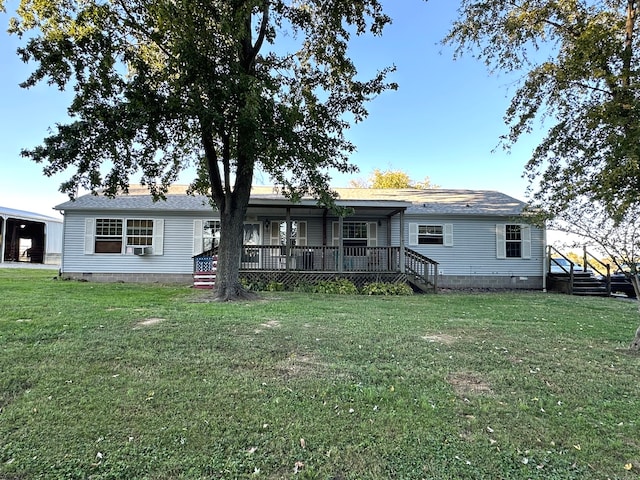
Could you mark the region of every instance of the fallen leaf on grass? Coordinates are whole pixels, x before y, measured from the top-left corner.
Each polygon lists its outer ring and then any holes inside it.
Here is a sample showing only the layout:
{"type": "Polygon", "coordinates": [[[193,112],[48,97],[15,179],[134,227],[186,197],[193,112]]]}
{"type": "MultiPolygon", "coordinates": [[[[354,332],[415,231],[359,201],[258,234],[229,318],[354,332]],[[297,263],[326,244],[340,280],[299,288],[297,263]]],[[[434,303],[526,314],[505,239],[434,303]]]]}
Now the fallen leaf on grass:
{"type": "Polygon", "coordinates": [[[306,447],[306,443],[304,438],[300,438],[300,445],[302,449],[305,449],[306,447]]]}
{"type": "Polygon", "coordinates": [[[630,463],[628,463],[624,465],[624,469],[628,471],[632,469],[633,467],[634,466],[630,463]]]}
{"type": "Polygon", "coordinates": [[[305,464],[301,461],[297,461],[294,465],[294,474],[296,474],[301,470],[304,468],[305,464]]]}

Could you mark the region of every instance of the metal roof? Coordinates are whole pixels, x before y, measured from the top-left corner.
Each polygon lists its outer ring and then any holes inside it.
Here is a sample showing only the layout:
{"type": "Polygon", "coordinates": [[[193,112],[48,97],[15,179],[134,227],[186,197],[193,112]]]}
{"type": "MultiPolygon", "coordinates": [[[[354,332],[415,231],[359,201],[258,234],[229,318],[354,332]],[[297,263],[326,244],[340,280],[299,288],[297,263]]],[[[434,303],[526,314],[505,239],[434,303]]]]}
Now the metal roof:
{"type": "Polygon", "coordinates": [[[0,206],[0,216],[8,218],[13,218],[36,221],[42,221],[62,223],[62,219],[48,216],[42,214],[26,211],[4,207],[0,206]]]}
{"type": "MultiPolygon", "coordinates": [[[[340,206],[360,208],[405,210],[411,214],[446,215],[473,215],[512,216],[521,214],[526,203],[502,193],[493,191],[440,189],[421,190],[413,189],[374,189],[334,188],[339,197],[336,203],[340,206]]],[[[154,201],[144,187],[132,186],[127,194],[111,198],[100,195],[86,195],[56,206],[56,210],[104,210],[201,211],[211,212],[211,207],[207,197],[198,195],[186,195],[186,186],[171,186],[165,200],[154,201]]],[[[301,207],[312,208],[317,206],[317,201],[312,198],[305,198],[297,203],[293,203],[280,194],[274,187],[253,187],[249,206],[258,207],[301,207]]]]}

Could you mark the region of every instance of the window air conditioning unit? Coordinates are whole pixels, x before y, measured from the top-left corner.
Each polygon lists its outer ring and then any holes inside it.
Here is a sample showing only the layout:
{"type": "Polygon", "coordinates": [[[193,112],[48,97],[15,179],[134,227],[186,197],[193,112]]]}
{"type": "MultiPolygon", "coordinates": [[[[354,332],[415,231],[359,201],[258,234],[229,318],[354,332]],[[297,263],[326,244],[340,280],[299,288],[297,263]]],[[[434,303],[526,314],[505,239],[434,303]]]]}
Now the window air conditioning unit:
{"type": "Polygon", "coordinates": [[[134,247],[133,250],[134,255],[142,256],[151,254],[153,250],[152,251],[152,247],[134,247]]]}

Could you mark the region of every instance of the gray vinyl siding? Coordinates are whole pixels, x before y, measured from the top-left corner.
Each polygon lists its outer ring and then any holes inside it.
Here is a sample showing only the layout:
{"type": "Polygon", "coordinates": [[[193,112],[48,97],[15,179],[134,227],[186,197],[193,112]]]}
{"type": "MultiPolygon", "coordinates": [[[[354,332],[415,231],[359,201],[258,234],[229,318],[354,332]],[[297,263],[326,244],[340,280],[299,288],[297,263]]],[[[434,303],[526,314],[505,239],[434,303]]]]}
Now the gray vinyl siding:
{"type": "MultiPolygon", "coordinates": [[[[76,211],[70,210],[65,213],[62,271],[78,273],[189,274],[193,273],[193,236],[194,220],[213,220],[217,218],[214,212],[120,211],[76,211]],[[85,218],[143,218],[164,220],[163,245],[163,254],[139,256],[122,254],[85,254],[85,218]]],[[[540,228],[531,227],[531,259],[515,258],[498,259],[496,253],[496,224],[519,223],[511,218],[493,217],[405,215],[404,244],[409,247],[439,262],[440,273],[445,275],[510,276],[543,276],[544,234],[540,228]],[[453,225],[453,246],[435,245],[409,245],[409,223],[453,225]]],[[[388,241],[387,218],[349,217],[345,221],[381,222],[377,225],[377,246],[399,246],[399,215],[391,219],[391,242],[388,241]]],[[[307,246],[319,246],[323,244],[323,216],[308,217],[292,214],[290,219],[307,222],[307,246]]],[[[332,245],[332,226],[339,218],[328,216],[326,220],[326,245],[332,245]]],[[[253,220],[264,224],[267,219],[283,219],[282,210],[270,215],[263,212],[253,220]]],[[[268,245],[270,240],[268,232],[263,227],[261,244],[268,245]]]]}
{"type": "MultiPolygon", "coordinates": [[[[64,232],[65,238],[63,254],[62,272],[107,274],[112,273],[135,274],[161,274],[165,273],[178,274],[193,274],[193,239],[194,220],[214,220],[219,217],[213,212],[209,214],[203,212],[117,211],[70,211],[65,213],[64,232]],[[163,254],[141,256],[122,254],[85,254],[85,222],[87,218],[106,218],[123,219],[132,218],[164,220],[163,245],[163,254]]],[[[323,239],[323,218],[319,216],[307,217],[292,215],[290,220],[307,221],[307,245],[312,246],[321,246],[323,239]]],[[[272,214],[262,214],[251,220],[263,224],[261,244],[268,245],[270,241],[269,234],[264,227],[265,220],[284,220],[281,210],[272,214]]],[[[377,229],[377,246],[387,246],[387,220],[381,220],[381,225],[377,229]]],[[[338,221],[338,217],[327,217],[326,238],[327,246],[332,244],[332,223],[338,221]]],[[[353,217],[344,221],[377,221],[377,219],[353,217]]]]}
{"type": "MultiPolygon", "coordinates": [[[[544,236],[542,229],[531,226],[531,258],[512,258],[498,259],[496,252],[496,225],[524,223],[512,218],[494,217],[461,217],[455,216],[445,217],[405,215],[404,245],[440,263],[438,272],[443,275],[528,276],[543,276],[544,236]],[[409,245],[409,227],[410,223],[437,225],[451,224],[453,228],[453,246],[435,245],[409,245]]],[[[392,227],[392,244],[399,245],[399,221],[395,220],[392,227]]]]}
{"type": "Polygon", "coordinates": [[[193,270],[193,219],[207,220],[215,218],[215,215],[192,214],[181,212],[173,213],[147,212],[129,212],[125,215],[121,212],[76,212],[68,211],[65,216],[65,240],[62,269],[63,273],[67,272],[92,273],[156,273],[192,274],[193,270]],[[85,224],[85,218],[140,218],[156,220],[160,219],[164,220],[163,244],[163,254],[141,256],[122,254],[84,254],[85,224]]]}

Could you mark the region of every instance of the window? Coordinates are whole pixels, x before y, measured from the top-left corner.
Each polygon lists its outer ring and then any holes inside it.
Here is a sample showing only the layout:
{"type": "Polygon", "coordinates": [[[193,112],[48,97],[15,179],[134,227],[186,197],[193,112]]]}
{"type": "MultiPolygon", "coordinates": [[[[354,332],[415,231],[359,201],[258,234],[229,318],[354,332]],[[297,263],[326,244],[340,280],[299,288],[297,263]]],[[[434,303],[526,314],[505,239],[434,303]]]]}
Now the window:
{"type": "Polygon", "coordinates": [[[438,225],[418,225],[418,244],[422,245],[426,244],[430,244],[443,245],[443,230],[442,226],[438,225]]]}
{"type": "Polygon", "coordinates": [[[164,220],[138,219],[97,218],[85,218],[85,254],[97,253],[102,254],[132,254],[134,247],[152,247],[147,250],[156,255],[161,255],[163,250],[163,238],[164,220]]]}
{"type": "MultiPolygon", "coordinates": [[[[291,246],[305,246],[307,243],[307,221],[291,221],[291,246]]],[[[270,222],[270,245],[286,245],[286,232],[287,226],[286,221],[276,220],[270,222]]]]}
{"type": "Polygon", "coordinates": [[[496,229],[497,253],[497,258],[522,258],[527,259],[531,258],[531,230],[528,225],[516,224],[497,224],[496,229]]]}
{"type": "Polygon", "coordinates": [[[409,246],[428,245],[441,245],[449,247],[453,247],[453,224],[427,224],[409,223],[409,246]]]}
{"type": "Polygon", "coordinates": [[[203,232],[202,236],[203,240],[203,251],[209,251],[218,246],[220,239],[220,222],[217,220],[211,220],[203,222],[203,232]]]}
{"type": "Polygon", "coordinates": [[[207,252],[218,246],[220,239],[220,220],[194,220],[193,227],[193,255],[198,255],[204,252],[207,252]]]}
{"type": "MultiPolygon", "coordinates": [[[[377,246],[377,223],[373,222],[343,222],[342,236],[343,240],[343,246],[350,247],[356,247],[377,246]]],[[[339,222],[333,222],[333,245],[339,245],[339,222]]]]}
{"type": "Polygon", "coordinates": [[[505,231],[506,249],[506,258],[520,258],[522,255],[522,231],[520,225],[506,225],[505,231]]]}
{"type": "Polygon", "coordinates": [[[367,222],[343,222],[343,246],[367,246],[368,235],[367,222]]]}
{"type": "Polygon", "coordinates": [[[127,220],[127,246],[153,246],[153,220],[127,220]]]}
{"type": "Polygon", "coordinates": [[[123,229],[123,221],[120,219],[95,219],[95,237],[94,253],[107,253],[118,254],[122,253],[123,229]]]}

